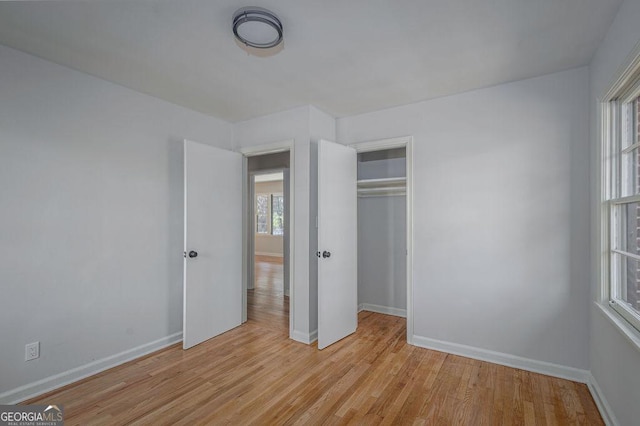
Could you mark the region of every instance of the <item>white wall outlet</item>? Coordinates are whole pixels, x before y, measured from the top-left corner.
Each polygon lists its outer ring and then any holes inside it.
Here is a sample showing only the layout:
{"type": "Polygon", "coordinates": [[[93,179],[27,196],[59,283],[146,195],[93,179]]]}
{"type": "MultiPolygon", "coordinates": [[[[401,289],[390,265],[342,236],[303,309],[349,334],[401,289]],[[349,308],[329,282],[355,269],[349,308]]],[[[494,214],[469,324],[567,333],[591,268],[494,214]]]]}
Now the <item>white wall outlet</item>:
{"type": "Polygon", "coordinates": [[[25,346],[25,361],[28,361],[39,358],[39,342],[32,342],[34,343],[30,343],[25,346]]]}

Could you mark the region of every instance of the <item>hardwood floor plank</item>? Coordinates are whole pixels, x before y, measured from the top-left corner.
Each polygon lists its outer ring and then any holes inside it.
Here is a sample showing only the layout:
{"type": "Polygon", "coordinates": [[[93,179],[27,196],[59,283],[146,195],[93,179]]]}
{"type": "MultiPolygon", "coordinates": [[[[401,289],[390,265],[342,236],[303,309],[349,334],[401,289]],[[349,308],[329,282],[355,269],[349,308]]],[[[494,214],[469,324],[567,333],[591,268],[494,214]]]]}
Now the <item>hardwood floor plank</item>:
{"type": "Polygon", "coordinates": [[[278,424],[313,425],[377,424],[474,425],[523,425],[604,424],[586,385],[453,355],[406,345],[405,319],[369,312],[360,312],[357,332],[320,352],[315,345],[305,345],[288,339],[288,305],[278,293],[278,262],[258,268],[267,275],[256,279],[265,286],[257,286],[253,294],[251,315],[247,323],[186,351],[175,345],[33,399],[26,403],[64,404],[66,424],[125,425],[213,424],[250,425],[278,424]]]}

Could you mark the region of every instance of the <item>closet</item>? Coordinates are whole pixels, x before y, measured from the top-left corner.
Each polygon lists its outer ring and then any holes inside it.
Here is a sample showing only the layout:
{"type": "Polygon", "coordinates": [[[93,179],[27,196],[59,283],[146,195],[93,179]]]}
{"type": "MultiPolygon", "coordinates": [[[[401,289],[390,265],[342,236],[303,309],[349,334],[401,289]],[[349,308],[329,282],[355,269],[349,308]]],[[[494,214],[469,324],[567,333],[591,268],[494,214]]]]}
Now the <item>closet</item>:
{"type": "Polygon", "coordinates": [[[404,147],[384,150],[359,153],[357,157],[358,227],[358,301],[359,309],[406,317],[407,289],[406,266],[407,259],[406,222],[406,151],[404,147]]]}

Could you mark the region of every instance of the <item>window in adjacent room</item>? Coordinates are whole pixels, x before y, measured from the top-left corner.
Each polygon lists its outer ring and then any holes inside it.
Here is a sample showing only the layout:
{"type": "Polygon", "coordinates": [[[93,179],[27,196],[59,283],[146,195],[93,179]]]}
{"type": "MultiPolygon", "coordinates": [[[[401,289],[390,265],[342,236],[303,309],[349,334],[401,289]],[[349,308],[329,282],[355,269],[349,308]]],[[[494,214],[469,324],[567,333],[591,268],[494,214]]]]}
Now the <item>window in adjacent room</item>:
{"type": "Polygon", "coordinates": [[[256,233],[261,234],[265,234],[269,233],[268,227],[269,207],[269,195],[265,194],[257,194],[256,197],[256,233]]]}
{"type": "Polygon", "coordinates": [[[271,230],[273,235],[283,235],[284,227],[284,199],[283,195],[277,195],[271,194],[271,225],[272,223],[271,230]]]}
{"type": "Polygon", "coordinates": [[[284,231],[284,196],[281,194],[270,194],[256,194],[256,234],[262,234],[283,235],[284,231]]]}

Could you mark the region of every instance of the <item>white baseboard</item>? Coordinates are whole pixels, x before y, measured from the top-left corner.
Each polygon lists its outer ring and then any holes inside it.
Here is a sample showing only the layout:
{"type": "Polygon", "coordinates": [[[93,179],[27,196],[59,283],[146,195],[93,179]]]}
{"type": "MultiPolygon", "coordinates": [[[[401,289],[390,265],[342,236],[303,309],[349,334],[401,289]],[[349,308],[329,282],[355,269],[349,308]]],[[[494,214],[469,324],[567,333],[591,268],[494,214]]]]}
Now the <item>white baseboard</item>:
{"type": "Polygon", "coordinates": [[[140,357],[164,348],[178,342],[182,341],[182,331],[171,335],[101,359],[46,378],[11,390],[0,394],[0,404],[15,404],[35,397],[117,366],[140,357]]]}
{"type": "Polygon", "coordinates": [[[253,254],[260,256],[279,257],[284,257],[283,253],[279,253],[261,252],[257,252],[257,251],[253,254]]]}
{"type": "Polygon", "coordinates": [[[315,330],[310,333],[306,333],[296,330],[294,330],[291,337],[293,340],[306,344],[310,344],[316,341],[317,339],[317,330],[315,330]]]}
{"type": "Polygon", "coordinates": [[[542,374],[561,378],[583,383],[588,383],[590,374],[589,371],[521,357],[509,354],[449,342],[413,335],[413,345],[425,348],[489,362],[542,374]]]}
{"type": "Polygon", "coordinates": [[[358,306],[358,312],[363,311],[367,311],[396,316],[406,318],[406,310],[392,307],[388,307],[379,305],[363,303],[358,306]]]}
{"type": "Polygon", "coordinates": [[[604,396],[593,375],[589,372],[589,379],[587,385],[599,411],[604,421],[607,426],[618,426],[619,424],[615,416],[611,407],[604,396]]]}

